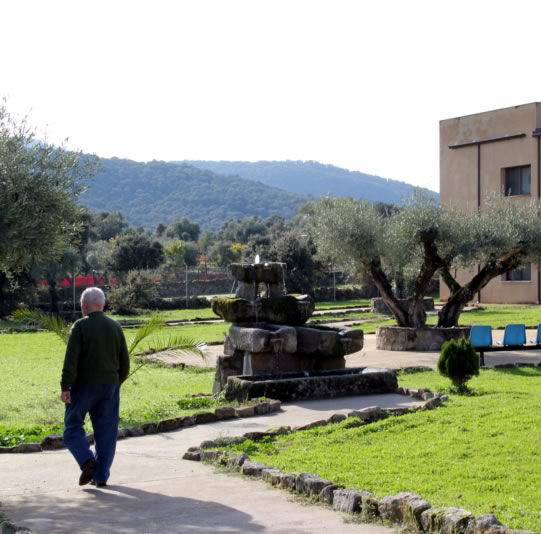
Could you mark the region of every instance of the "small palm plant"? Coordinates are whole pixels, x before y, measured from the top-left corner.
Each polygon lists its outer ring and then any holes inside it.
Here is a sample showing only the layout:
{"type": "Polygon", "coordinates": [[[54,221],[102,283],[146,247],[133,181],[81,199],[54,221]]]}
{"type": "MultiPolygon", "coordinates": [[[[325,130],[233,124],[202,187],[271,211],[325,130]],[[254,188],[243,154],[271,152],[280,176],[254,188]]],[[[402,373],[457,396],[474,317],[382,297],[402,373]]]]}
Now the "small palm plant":
{"type": "MultiPolygon", "coordinates": [[[[204,351],[206,344],[185,336],[178,335],[160,336],[155,335],[165,328],[165,323],[158,313],[152,315],[150,319],[135,329],[134,335],[128,345],[128,352],[130,359],[134,360],[135,365],[132,365],[132,371],[128,377],[129,378],[148,362],[141,356],[166,350],[176,350],[188,354],[194,354],[200,357],[206,362],[206,357],[204,351]]],[[[63,319],[56,315],[33,310],[21,309],[12,314],[11,319],[18,322],[39,327],[55,334],[67,345],[71,326],[63,319]]]]}

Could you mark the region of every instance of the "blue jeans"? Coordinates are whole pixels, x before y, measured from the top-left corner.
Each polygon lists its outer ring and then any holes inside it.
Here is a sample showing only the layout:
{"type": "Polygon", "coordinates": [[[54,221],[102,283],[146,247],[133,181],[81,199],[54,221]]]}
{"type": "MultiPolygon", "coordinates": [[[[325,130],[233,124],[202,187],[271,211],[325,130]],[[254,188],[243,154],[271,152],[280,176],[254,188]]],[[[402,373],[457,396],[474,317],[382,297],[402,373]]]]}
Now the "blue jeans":
{"type": "Polygon", "coordinates": [[[71,403],[66,405],[64,421],[64,432],[63,436],[65,444],[77,461],[80,467],[90,459],[95,458],[98,465],[98,469],[95,475],[95,480],[99,482],[106,482],[109,478],[111,466],[115,455],[119,414],[119,384],[83,385],[74,384],[71,389],[71,403]],[[89,413],[94,433],[96,455],[90,448],[83,427],[86,414],[89,413]]]}

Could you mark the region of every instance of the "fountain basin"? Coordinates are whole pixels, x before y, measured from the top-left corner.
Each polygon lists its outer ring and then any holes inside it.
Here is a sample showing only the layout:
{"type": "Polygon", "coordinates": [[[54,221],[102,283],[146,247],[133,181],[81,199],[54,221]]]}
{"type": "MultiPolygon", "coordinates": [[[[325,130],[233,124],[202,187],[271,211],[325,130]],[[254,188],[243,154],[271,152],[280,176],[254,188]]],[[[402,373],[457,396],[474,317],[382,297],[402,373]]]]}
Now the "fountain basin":
{"type": "Polygon", "coordinates": [[[248,264],[235,263],[231,264],[231,272],[236,281],[248,284],[258,283],[273,284],[281,284],[283,280],[283,275],[286,264],[278,262],[264,262],[266,263],[248,264]]]}
{"type": "Polygon", "coordinates": [[[315,304],[312,298],[307,295],[294,296],[290,295],[281,296],[262,298],[252,301],[242,298],[218,297],[212,298],[212,308],[214,313],[228,322],[235,323],[264,322],[287,325],[303,325],[312,314],[315,308],[315,304]]]}
{"type": "Polygon", "coordinates": [[[241,401],[264,396],[270,398],[285,401],[330,398],[346,396],[392,393],[398,386],[395,370],[375,368],[351,368],[326,371],[298,373],[287,373],[271,375],[233,376],[228,378],[224,393],[227,401],[237,400],[241,401]]]}

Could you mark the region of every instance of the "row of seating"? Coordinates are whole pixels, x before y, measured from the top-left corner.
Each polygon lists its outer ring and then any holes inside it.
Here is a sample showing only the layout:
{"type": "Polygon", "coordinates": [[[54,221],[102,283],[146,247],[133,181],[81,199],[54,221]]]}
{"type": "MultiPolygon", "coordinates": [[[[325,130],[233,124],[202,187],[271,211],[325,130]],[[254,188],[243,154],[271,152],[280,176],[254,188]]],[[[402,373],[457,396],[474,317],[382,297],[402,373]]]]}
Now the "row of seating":
{"type": "Polygon", "coordinates": [[[471,327],[469,339],[476,350],[480,355],[480,364],[484,366],[484,352],[492,351],[515,350],[533,350],[537,349],[541,350],[541,324],[538,325],[535,340],[528,342],[526,335],[526,328],[524,324],[510,324],[505,327],[504,335],[502,343],[493,344],[492,335],[492,327],[485,325],[475,325],[471,327]]]}

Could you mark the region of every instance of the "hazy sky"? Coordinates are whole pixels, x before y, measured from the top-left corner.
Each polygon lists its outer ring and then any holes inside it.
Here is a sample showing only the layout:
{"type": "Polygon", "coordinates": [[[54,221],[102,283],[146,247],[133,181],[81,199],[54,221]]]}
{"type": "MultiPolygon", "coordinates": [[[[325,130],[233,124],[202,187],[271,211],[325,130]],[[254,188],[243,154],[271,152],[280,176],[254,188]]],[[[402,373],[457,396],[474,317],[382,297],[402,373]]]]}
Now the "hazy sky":
{"type": "Polygon", "coordinates": [[[315,160],[438,189],[438,120],[541,99],[540,37],[541,1],[533,1],[299,0],[168,0],[47,1],[3,0],[0,5],[0,95],[7,96],[9,109],[18,113],[29,112],[32,124],[47,130],[50,142],[68,137],[70,146],[103,156],[125,157],[142,161],[154,159],[315,160]]]}

